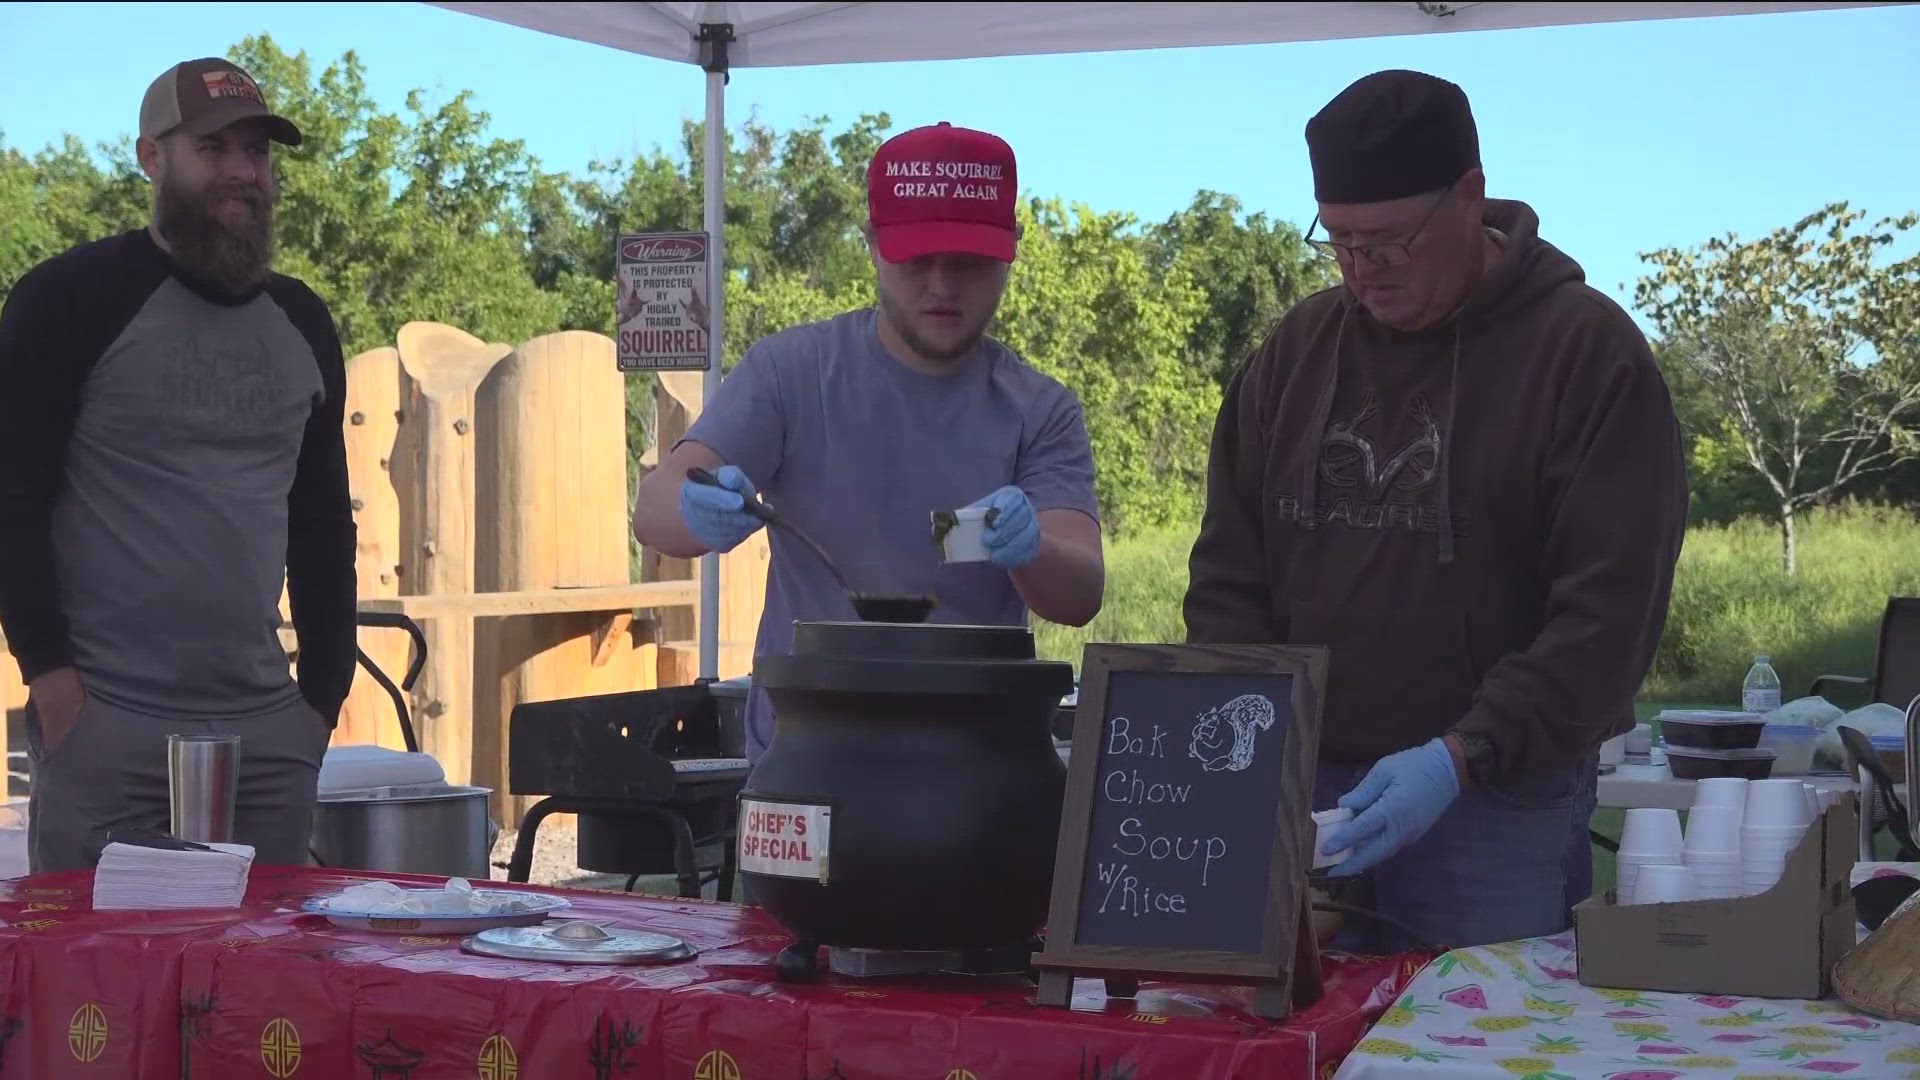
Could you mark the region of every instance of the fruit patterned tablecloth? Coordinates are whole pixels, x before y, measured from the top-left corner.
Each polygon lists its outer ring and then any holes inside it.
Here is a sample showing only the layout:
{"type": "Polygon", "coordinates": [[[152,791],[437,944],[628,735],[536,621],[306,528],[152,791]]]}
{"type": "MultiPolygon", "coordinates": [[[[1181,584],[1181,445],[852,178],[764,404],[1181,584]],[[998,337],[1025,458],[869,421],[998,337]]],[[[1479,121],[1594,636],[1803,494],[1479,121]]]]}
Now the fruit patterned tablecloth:
{"type": "Polygon", "coordinates": [[[1829,1074],[1863,1080],[1920,1080],[1920,1027],[1859,1015],[1834,998],[1818,1001],[1759,999],[1590,988],[1577,983],[1573,934],[1447,952],[1420,974],[1335,1073],[1335,1080],[1801,1080],[1829,1074]]]}

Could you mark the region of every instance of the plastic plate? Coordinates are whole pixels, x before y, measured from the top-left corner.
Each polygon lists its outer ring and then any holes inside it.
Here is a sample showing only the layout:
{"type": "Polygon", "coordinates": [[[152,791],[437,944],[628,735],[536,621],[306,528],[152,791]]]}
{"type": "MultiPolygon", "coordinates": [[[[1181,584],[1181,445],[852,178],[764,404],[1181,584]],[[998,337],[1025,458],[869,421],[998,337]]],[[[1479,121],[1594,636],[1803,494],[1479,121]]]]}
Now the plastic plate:
{"type": "MultiPolygon", "coordinates": [[[[491,899],[516,899],[529,906],[527,910],[489,915],[463,914],[391,914],[329,907],[330,897],[311,897],[301,907],[307,913],[325,917],[332,925],[346,929],[399,933],[421,932],[446,935],[465,935],[496,927],[533,925],[545,921],[551,914],[571,907],[566,898],[518,891],[477,889],[474,894],[491,899]]],[[[407,889],[408,893],[439,894],[443,889],[407,889]]]]}

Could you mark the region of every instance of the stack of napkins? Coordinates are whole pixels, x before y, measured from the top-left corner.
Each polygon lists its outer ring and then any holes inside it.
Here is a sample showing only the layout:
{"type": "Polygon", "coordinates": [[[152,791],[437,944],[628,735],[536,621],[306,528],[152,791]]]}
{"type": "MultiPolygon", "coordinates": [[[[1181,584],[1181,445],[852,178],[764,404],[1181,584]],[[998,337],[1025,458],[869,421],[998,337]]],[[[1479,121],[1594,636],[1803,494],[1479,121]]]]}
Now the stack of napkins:
{"type": "Polygon", "coordinates": [[[209,844],[210,850],[174,850],[110,842],[104,849],[95,871],[93,902],[94,910],[150,910],[238,908],[243,898],[255,852],[253,846],[236,844],[209,844]]]}

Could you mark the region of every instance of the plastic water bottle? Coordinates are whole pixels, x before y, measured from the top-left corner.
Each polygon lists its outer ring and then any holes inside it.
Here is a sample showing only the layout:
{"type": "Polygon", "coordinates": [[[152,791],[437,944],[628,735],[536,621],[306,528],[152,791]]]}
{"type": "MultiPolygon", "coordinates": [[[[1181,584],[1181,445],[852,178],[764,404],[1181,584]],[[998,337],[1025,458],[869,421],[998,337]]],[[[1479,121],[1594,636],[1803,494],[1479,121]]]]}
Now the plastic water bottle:
{"type": "Polygon", "coordinates": [[[1766,713],[1778,709],[1781,704],[1781,681],[1772,666],[1768,654],[1755,655],[1753,664],[1746,676],[1743,685],[1742,710],[1751,713],[1766,713]]]}

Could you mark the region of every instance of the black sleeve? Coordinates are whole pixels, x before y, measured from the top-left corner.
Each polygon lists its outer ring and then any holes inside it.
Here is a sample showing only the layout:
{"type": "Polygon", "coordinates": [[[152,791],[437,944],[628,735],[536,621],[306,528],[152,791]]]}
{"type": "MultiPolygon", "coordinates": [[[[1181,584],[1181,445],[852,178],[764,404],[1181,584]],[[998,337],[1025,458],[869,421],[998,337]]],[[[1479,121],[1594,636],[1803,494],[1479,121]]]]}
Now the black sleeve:
{"type": "Polygon", "coordinates": [[[65,273],[58,267],[44,263],[17,281],[0,312],[0,625],[25,681],[72,663],[69,625],[61,608],[51,529],[52,512],[65,480],[66,459],[85,380],[97,357],[77,330],[83,325],[65,273]]]}
{"type": "Polygon", "coordinates": [[[350,689],[356,662],[356,529],[352,513],[343,429],[346,383],[342,350],[330,315],[321,300],[302,285],[288,281],[275,284],[273,296],[311,346],[322,375],[324,399],[308,420],[289,501],[287,572],[290,613],[298,641],[298,682],[304,698],[331,725],[337,722],[339,710],[350,689]]]}

